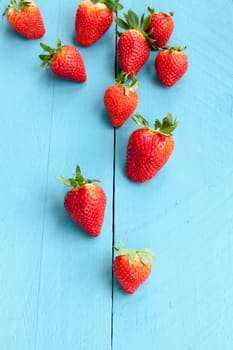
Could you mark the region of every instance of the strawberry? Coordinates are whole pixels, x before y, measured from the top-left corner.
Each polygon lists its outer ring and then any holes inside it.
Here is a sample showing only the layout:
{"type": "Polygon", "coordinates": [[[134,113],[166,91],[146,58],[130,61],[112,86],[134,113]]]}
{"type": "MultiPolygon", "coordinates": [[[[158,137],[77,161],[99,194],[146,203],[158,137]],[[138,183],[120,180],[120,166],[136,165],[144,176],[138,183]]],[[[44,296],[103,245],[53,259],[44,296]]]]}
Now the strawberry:
{"type": "Polygon", "coordinates": [[[127,80],[128,76],[122,71],[115,80],[115,84],[107,88],[105,92],[104,99],[104,103],[109,116],[111,122],[113,126],[117,128],[123,125],[128,118],[132,115],[136,108],[138,104],[138,96],[136,90],[138,86],[138,82],[135,76],[131,79],[128,85],[124,84],[127,80]]]}
{"type": "Polygon", "coordinates": [[[131,180],[142,183],[149,180],[154,177],[167,161],[172,153],[174,148],[174,140],[171,134],[174,131],[178,124],[176,120],[173,121],[172,115],[168,113],[161,123],[157,118],[155,121],[155,129],[151,128],[148,122],[139,114],[137,112],[132,119],[141,127],[133,132],[130,136],[128,142],[127,151],[126,174],[131,180]]]}
{"type": "Polygon", "coordinates": [[[157,47],[161,48],[165,47],[173,32],[174,28],[174,23],[172,17],[175,14],[172,12],[167,13],[163,12],[155,12],[155,10],[149,7],[147,8],[150,14],[150,21],[148,27],[146,28],[146,32],[150,34],[148,35],[154,40],[157,47]]]}
{"type": "Polygon", "coordinates": [[[76,40],[78,44],[85,46],[89,46],[93,44],[101,38],[110,27],[113,21],[114,14],[113,13],[123,8],[123,7],[119,2],[119,0],[83,0],[79,5],[76,12],[75,22],[75,26],[76,40]]]}
{"type": "Polygon", "coordinates": [[[115,247],[116,256],[113,263],[113,269],[114,275],[126,293],[133,294],[139,287],[141,285],[147,280],[151,273],[152,267],[153,252],[149,249],[145,248],[141,250],[133,250],[126,248],[119,248],[115,247]]]}
{"type": "Polygon", "coordinates": [[[99,180],[94,180],[86,179],[82,176],[81,171],[79,165],[76,168],[76,173],[74,177],[68,179],[64,179],[64,177],[57,177],[56,179],[61,182],[67,186],[72,187],[65,195],[64,204],[65,209],[68,214],[75,222],[81,226],[83,230],[87,232],[90,236],[95,237],[99,235],[101,230],[104,218],[106,203],[106,195],[103,189],[98,185],[92,182],[99,182],[99,180]]]}
{"type": "Polygon", "coordinates": [[[137,74],[149,58],[151,47],[154,47],[154,40],[150,38],[148,34],[142,28],[147,27],[146,22],[148,20],[144,20],[144,15],[142,15],[140,21],[136,13],[131,10],[129,10],[127,14],[124,14],[125,21],[115,16],[115,21],[118,26],[126,30],[126,31],[122,33],[117,32],[120,36],[117,46],[117,53],[120,67],[123,71],[127,73],[129,77],[137,74]]]}
{"type": "Polygon", "coordinates": [[[155,64],[154,62],[155,69],[157,73],[157,76],[161,83],[166,86],[169,87],[173,86],[186,72],[188,68],[188,62],[187,55],[183,52],[184,48],[167,47],[159,51],[155,59],[155,64]]]}
{"type": "Polygon", "coordinates": [[[10,0],[10,2],[3,14],[6,16],[7,20],[13,29],[24,37],[28,39],[34,39],[41,38],[45,33],[45,29],[42,17],[40,10],[38,6],[34,1],[30,0],[19,0],[18,3],[14,0],[10,0]]]}
{"type": "Polygon", "coordinates": [[[62,46],[60,38],[57,42],[57,48],[52,48],[42,43],[40,43],[41,48],[48,52],[48,54],[42,54],[38,56],[42,61],[41,67],[49,66],[52,72],[57,76],[64,79],[67,79],[79,82],[83,82],[87,80],[85,67],[83,59],[79,51],[75,47],[67,45],[62,46]]]}

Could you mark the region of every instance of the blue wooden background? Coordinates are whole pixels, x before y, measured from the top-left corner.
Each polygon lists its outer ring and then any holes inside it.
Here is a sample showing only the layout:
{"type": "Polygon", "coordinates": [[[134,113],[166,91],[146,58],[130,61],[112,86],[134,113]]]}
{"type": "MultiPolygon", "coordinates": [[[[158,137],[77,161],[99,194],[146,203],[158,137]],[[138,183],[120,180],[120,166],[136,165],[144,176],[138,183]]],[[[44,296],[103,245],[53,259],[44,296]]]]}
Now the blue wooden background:
{"type": "MultiPolygon", "coordinates": [[[[130,119],[121,129],[114,131],[109,122],[103,106],[103,95],[106,88],[113,83],[115,72],[115,30],[114,25],[98,43],[88,48],[79,48],[85,60],[88,78],[84,85],[58,79],[39,67],[40,40],[28,41],[12,31],[5,19],[0,22],[1,111],[0,138],[1,179],[0,189],[0,350],[71,350],[121,350],[126,349],[233,350],[233,161],[233,73],[232,62],[233,4],[231,0],[193,1],[148,1],[150,6],[162,11],[174,11],[175,31],[169,43],[175,45],[188,45],[189,71],[173,88],[163,88],[156,79],[153,65],[155,53],[151,53],[150,59],[138,75],[140,82],[138,111],[152,122],[158,117],[162,117],[169,111],[181,121],[174,135],[176,143],[174,154],[160,173],[151,181],[144,184],[132,183],[124,174],[126,147],[129,135],[136,127],[130,119]],[[77,162],[88,178],[101,178],[108,200],[102,234],[96,239],[91,239],[68,218],[63,208],[63,198],[67,189],[54,180],[57,175],[72,176],[77,162]],[[121,236],[127,246],[138,248],[149,247],[155,251],[156,256],[151,277],[133,296],[126,295],[112,276],[112,244],[117,241],[121,236]]],[[[53,46],[60,37],[64,44],[74,44],[74,19],[78,1],[55,0],[51,1],[39,0],[39,4],[43,15],[47,31],[42,41],[53,46]]],[[[140,14],[145,10],[144,1],[122,1],[126,12],[130,7],[140,14]]],[[[2,13],[7,4],[5,0],[0,3],[2,13]]]]}

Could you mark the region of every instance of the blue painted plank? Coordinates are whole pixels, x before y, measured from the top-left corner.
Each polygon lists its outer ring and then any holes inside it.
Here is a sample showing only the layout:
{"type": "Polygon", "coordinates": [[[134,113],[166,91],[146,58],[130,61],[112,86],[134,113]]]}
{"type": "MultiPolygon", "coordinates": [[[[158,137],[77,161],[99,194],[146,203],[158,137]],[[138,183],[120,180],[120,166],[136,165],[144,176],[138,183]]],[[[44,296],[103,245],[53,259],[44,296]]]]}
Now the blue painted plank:
{"type": "MultiPolygon", "coordinates": [[[[1,189],[0,250],[0,279],[1,283],[0,302],[0,349],[31,349],[35,347],[38,312],[38,305],[40,278],[40,269],[42,249],[42,240],[44,227],[46,188],[47,178],[52,106],[53,80],[49,79],[45,90],[43,79],[44,74],[39,67],[38,55],[39,51],[39,40],[28,41],[15,33],[4,19],[1,23],[1,30],[0,45],[2,49],[0,58],[1,74],[1,125],[0,132],[1,184],[1,189]]],[[[58,20],[54,12],[55,20],[58,20]]],[[[46,11],[45,5],[42,10],[46,11]]],[[[49,30],[53,31],[52,25],[49,30]]]]}
{"type": "MultiPolygon", "coordinates": [[[[152,122],[158,117],[163,117],[169,110],[180,120],[180,124],[174,135],[176,144],[174,153],[167,164],[152,181],[142,184],[132,183],[125,175],[126,148],[129,135],[137,126],[130,120],[117,132],[116,153],[116,183],[115,242],[120,235],[127,245],[136,248],[151,247],[156,253],[153,272],[149,280],[132,296],[126,296],[116,281],[114,285],[113,324],[113,349],[120,350],[127,346],[136,350],[144,348],[163,349],[207,350],[232,349],[233,338],[232,327],[233,306],[231,297],[233,289],[232,266],[233,261],[232,228],[232,209],[233,199],[232,180],[233,168],[231,160],[233,144],[231,127],[233,99],[232,64],[233,52],[229,45],[232,40],[232,17],[233,7],[231,1],[213,1],[210,8],[205,1],[198,5],[194,2],[160,1],[154,4],[157,10],[168,11],[175,10],[175,31],[170,41],[171,45],[188,45],[187,53],[189,58],[189,71],[178,84],[171,88],[164,88],[157,81],[153,67],[155,54],[152,53],[149,61],[138,76],[140,82],[138,111],[152,122]]],[[[127,7],[143,12],[143,4],[127,1],[127,7]]]]}
{"type": "MultiPolygon", "coordinates": [[[[80,48],[86,65],[88,79],[85,84],[79,84],[54,78],[51,73],[40,69],[38,55],[41,51],[38,41],[27,41],[16,35],[4,22],[0,45],[5,48],[1,56],[2,73],[1,78],[2,104],[1,129],[1,145],[2,173],[1,192],[4,199],[1,204],[1,234],[0,275],[1,282],[0,303],[1,314],[0,321],[0,348],[5,349],[92,349],[98,344],[103,349],[109,349],[111,340],[112,282],[111,264],[112,260],[112,204],[114,131],[107,120],[103,104],[103,96],[106,86],[112,83],[114,78],[115,46],[115,34],[113,26],[103,39],[90,48],[80,48]],[[63,199],[67,189],[55,180],[56,175],[72,176],[74,171],[78,162],[85,175],[90,178],[100,178],[107,195],[107,205],[101,236],[93,240],[68,218],[63,207],[63,199]]],[[[63,44],[74,44],[74,18],[77,4],[74,0],[68,3],[59,1],[51,3],[44,1],[39,1],[46,25],[47,31],[42,41],[52,46],[56,43],[58,37],[62,39],[63,44]]]]}
{"type": "MultiPolygon", "coordinates": [[[[59,80],[54,80],[53,112],[48,175],[48,185],[41,271],[41,278],[38,308],[38,322],[37,345],[38,349],[93,349],[98,343],[100,348],[105,349],[110,348],[111,334],[111,321],[112,293],[111,284],[112,234],[112,189],[113,167],[113,130],[106,121],[103,106],[103,95],[106,85],[112,82],[114,70],[114,27],[100,41],[90,48],[79,48],[85,62],[88,79],[84,84],[76,84],[59,80]],[[63,199],[67,189],[55,180],[55,175],[72,176],[78,163],[85,177],[102,179],[101,185],[107,193],[107,206],[101,235],[95,239],[91,238],[69,219],[63,209],[63,199]]],[[[63,1],[60,5],[58,24],[58,35],[63,41],[75,44],[74,39],[74,16],[77,6],[75,0],[68,3],[63,1]]]]}

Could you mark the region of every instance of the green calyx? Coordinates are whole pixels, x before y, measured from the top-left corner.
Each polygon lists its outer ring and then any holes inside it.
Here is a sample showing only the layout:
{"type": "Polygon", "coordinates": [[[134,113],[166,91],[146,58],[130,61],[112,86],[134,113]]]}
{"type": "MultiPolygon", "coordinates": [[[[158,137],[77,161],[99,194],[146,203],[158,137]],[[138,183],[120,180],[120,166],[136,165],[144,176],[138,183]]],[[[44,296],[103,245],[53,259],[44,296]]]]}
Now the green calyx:
{"type": "Polygon", "coordinates": [[[172,132],[175,130],[179,123],[175,118],[173,121],[173,117],[172,114],[168,112],[166,116],[162,119],[162,123],[159,119],[156,119],[154,125],[154,129],[150,127],[149,123],[148,122],[143,116],[136,112],[132,118],[132,119],[135,123],[144,128],[151,130],[151,131],[167,137],[172,135],[172,132]]]}
{"type": "Polygon", "coordinates": [[[155,11],[155,9],[150,7],[146,5],[146,9],[147,9],[150,15],[157,14],[162,14],[168,16],[174,16],[174,12],[173,11],[169,12],[159,12],[155,11]]]}
{"type": "Polygon", "coordinates": [[[153,251],[147,248],[146,248],[139,250],[135,250],[124,247],[119,247],[121,248],[115,247],[114,248],[116,256],[127,256],[129,263],[132,264],[132,263],[137,256],[145,265],[151,264],[149,265],[151,265],[154,258],[154,254],[153,251]]]}
{"type": "Polygon", "coordinates": [[[120,5],[120,0],[92,0],[90,1],[94,4],[101,3],[106,5],[111,11],[116,13],[119,10],[123,9],[123,5],[121,3],[120,5]]]}
{"type": "Polygon", "coordinates": [[[17,0],[11,0],[8,6],[3,13],[3,17],[7,13],[9,9],[13,9],[15,13],[19,13],[18,12],[23,10],[26,8],[24,7],[28,7],[32,6],[32,5],[30,1],[23,0],[19,0],[18,4],[16,1],[17,0]]]}
{"type": "Polygon", "coordinates": [[[175,47],[167,46],[163,48],[160,48],[157,50],[162,51],[166,51],[164,50],[169,51],[176,51],[180,52],[186,50],[187,48],[186,44],[185,46],[181,47],[175,47]]]}
{"type": "Polygon", "coordinates": [[[118,75],[116,79],[115,78],[115,83],[123,86],[125,91],[125,95],[129,96],[130,91],[136,91],[139,85],[139,83],[135,75],[130,79],[128,78],[128,74],[122,71],[118,74],[118,75]],[[129,82],[126,84],[127,80],[129,82]]]}
{"type": "Polygon", "coordinates": [[[100,180],[96,179],[92,179],[92,180],[84,178],[81,173],[81,170],[79,166],[76,167],[76,172],[74,177],[72,178],[65,179],[64,177],[56,177],[57,180],[61,182],[65,185],[69,187],[75,188],[75,189],[85,185],[86,184],[96,182],[100,182],[100,180]]]}
{"type": "Polygon", "coordinates": [[[62,48],[63,47],[60,39],[58,39],[57,42],[57,46],[56,48],[52,48],[47,45],[43,43],[40,43],[40,47],[45,51],[49,53],[47,54],[40,54],[39,57],[42,61],[41,65],[39,66],[44,67],[49,66],[49,65],[52,60],[58,53],[62,48]]]}
{"type": "MultiPolygon", "coordinates": [[[[114,19],[116,24],[121,28],[125,30],[135,29],[136,30],[140,32],[148,42],[150,44],[151,48],[157,48],[154,40],[150,37],[148,33],[145,32],[145,27],[146,29],[149,25],[150,21],[150,16],[145,17],[144,13],[140,18],[139,18],[137,14],[129,8],[128,13],[123,14],[124,18],[125,19],[122,19],[116,16],[114,19]]],[[[119,36],[123,33],[121,33],[117,31],[117,32],[119,36]]]]}

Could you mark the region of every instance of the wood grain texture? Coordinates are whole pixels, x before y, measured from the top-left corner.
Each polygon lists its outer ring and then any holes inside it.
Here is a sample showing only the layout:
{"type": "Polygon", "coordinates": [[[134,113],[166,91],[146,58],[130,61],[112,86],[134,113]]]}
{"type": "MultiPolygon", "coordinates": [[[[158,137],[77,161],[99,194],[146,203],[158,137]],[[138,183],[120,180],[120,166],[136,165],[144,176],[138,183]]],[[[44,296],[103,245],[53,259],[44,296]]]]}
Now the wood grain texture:
{"type": "MultiPolygon", "coordinates": [[[[103,97],[106,87],[113,83],[115,72],[115,31],[114,25],[98,43],[88,48],[79,48],[85,60],[88,79],[83,85],[55,78],[48,70],[40,69],[38,56],[41,52],[39,40],[27,41],[12,31],[5,20],[0,23],[1,110],[0,141],[1,176],[0,227],[0,349],[45,350],[49,349],[76,350],[122,350],[126,348],[137,350],[142,348],[184,350],[232,350],[233,338],[232,266],[233,262],[233,189],[232,185],[233,171],[232,159],[233,141],[232,133],[233,103],[233,51],[231,46],[233,27],[233,5],[231,0],[212,0],[212,4],[164,0],[147,4],[161,11],[174,11],[175,31],[169,43],[173,45],[188,45],[189,70],[183,79],[172,88],[164,88],[157,81],[153,64],[156,53],[152,52],[149,60],[138,76],[140,82],[138,111],[152,122],[170,111],[181,122],[174,134],[176,144],[174,153],[166,165],[153,180],[143,184],[132,183],[125,175],[126,147],[129,135],[137,126],[130,120],[120,129],[113,131],[103,106],[103,97]],[[56,175],[71,176],[78,162],[85,176],[92,178],[100,178],[108,199],[104,224],[100,237],[93,240],[68,218],[63,207],[63,199],[67,189],[55,180],[56,175]],[[112,276],[112,241],[116,244],[120,236],[127,246],[138,248],[149,247],[155,251],[156,257],[151,277],[133,296],[126,295],[112,276]]],[[[40,0],[39,4],[45,21],[47,31],[42,41],[52,46],[59,37],[64,44],[74,44],[74,17],[78,2],[58,0],[51,2],[40,0]]],[[[131,7],[139,14],[145,11],[143,2],[122,1],[126,11],[131,7]]],[[[8,5],[1,3],[1,11],[8,5]]]]}

